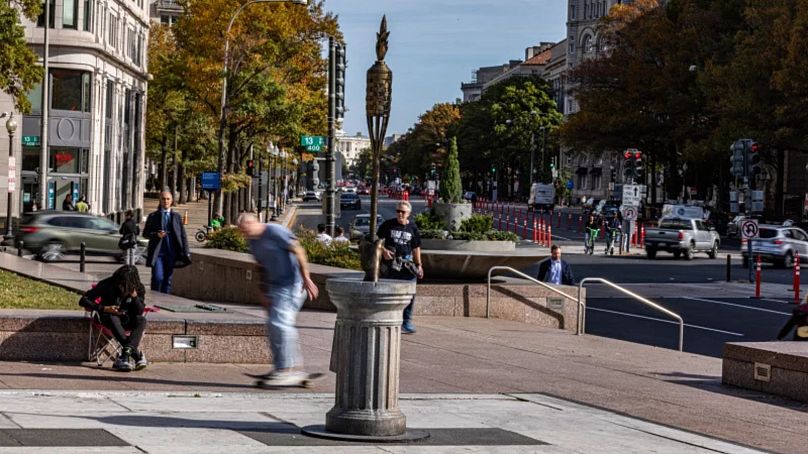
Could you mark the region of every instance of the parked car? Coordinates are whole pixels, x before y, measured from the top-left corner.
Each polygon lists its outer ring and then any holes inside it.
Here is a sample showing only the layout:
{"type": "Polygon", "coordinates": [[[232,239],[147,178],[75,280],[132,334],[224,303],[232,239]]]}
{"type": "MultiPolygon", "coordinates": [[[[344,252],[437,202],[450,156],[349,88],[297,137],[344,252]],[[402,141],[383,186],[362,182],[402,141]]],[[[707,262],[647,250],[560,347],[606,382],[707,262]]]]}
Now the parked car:
{"type": "MultiPolygon", "coordinates": [[[[351,241],[359,241],[363,237],[369,233],[370,223],[370,214],[357,214],[351,222],[349,227],[350,237],[351,241]]],[[[384,220],[381,215],[377,215],[377,229],[384,220]]]]}
{"type": "MultiPolygon", "coordinates": [[[[770,262],[778,266],[789,268],[793,266],[794,258],[797,252],[802,258],[808,254],[808,234],[801,228],[776,225],[759,224],[758,238],[752,239],[751,244],[753,257],[761,256],[761,261],[770,262]]],[[[748,263],[748,250],[743,250],[741,256],[745,267],[748,263]]]]}
{"type": "Polygon", "coordinates": [[[353,209],[357,210],[361,209],[361,201],[358,195],[354,192],[348,192],[340,195],[340,208],[349,209],[353,209]]]}
{"type": "Polygon", "coordinates": [[[357,193],[360,195],[369,195],[370,193],[370,189],[366,186],[361,186],[357,189],[357,193]]]}
{"type": "Polygon", "coordinates": [[[303,201],[320,201],[321,197],[319,192],[312,190],[308,190],[310,191],[306,191],[303,197],[303,201]]]}
{"type": "MultiPolygon", "coordinates": [[[[109,219],[86,213],[55,211],[41,211],[24,214],[15,236],[15,244],[23,243],[23,248],[35,254],[39,260],[50,262],[62,259],[66,254],[80,252],[81,242],[85,243],[85,250],[88,255],[100,255],[115,256],[123,261],[123,253],[118,244],[120,239],[119,226],[109,219]]],[[[144,263],[148,242],[143,238],[138,238],[138,243],[135,249],[135,263],[144,263]]]]}
{"type": "Polygon", "coordinates": [[[696,252],[706,252],[710,258],[716,258],[720,242],[720,237],[714,228],[709,228],[702,219],[676,218],[661,218],[657,228],[646,229],[645,246],[648,259],[654,259],[658,251],[671,252],[677,260],[681,255],[687,260],[691,260],[696,252]]]}

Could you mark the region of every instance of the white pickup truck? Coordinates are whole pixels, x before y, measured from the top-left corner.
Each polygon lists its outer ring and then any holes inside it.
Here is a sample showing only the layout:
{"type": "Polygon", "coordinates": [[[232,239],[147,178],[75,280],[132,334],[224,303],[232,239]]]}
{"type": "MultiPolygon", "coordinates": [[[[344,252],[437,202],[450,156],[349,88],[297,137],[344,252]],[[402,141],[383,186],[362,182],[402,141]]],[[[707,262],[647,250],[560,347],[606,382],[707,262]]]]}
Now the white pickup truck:
{"type": "Polygon", "coordinates": [[[672,252],[675,258],[682,256],[687,260],[691,260],[696,252],[706,252],[710,258],[716,258],[720,244],[720,237],[714,228],[708,228],[704,221],[699,219],[679,218],[661,218],[657,228],[646,229],[645,242],[646,253],[649,259],[654,259],[658,251],[672,252]]]}

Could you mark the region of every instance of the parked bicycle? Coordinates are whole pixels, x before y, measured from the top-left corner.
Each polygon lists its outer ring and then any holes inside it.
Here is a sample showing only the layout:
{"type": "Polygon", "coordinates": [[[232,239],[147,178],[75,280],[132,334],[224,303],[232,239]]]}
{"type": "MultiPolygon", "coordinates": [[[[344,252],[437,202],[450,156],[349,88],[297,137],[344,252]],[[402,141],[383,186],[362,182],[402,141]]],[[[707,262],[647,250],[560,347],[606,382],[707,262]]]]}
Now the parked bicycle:
{"type": "Polygon", "coordinates": [[[599,233],[601,229],[595,228],[586,228],[587,234],[585,238],[585,249],[584,253],[589,255],[593,255],[595,247],[596,240],[599,233]]]}
{"type": "Polygon", "coordinates": [[[205,242],[213,231],[213,227],[206,225],[204,225],[196,231],[194,238],[199,242],[205,242]]]}

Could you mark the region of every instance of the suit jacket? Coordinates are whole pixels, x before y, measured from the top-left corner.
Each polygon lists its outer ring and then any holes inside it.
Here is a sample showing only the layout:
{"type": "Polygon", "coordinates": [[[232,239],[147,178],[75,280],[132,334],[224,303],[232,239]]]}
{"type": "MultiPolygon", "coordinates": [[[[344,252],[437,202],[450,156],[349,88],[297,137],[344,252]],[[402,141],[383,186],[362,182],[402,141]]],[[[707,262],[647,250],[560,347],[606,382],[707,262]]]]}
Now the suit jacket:
{"type": "MultiPolygon", "coordinates": [[[[186,232],[183,225],[181,216],[173,209],[170,214],[170,220],[167,233],[171,236],[175,263],[175,268],[183,268],[191,263],[186,232]]],[[[149,214],[146,221],[143,232],[143,236],[149,240],[146,265],[150,267],[154,264],[158,257],[160,248],[164,239],[158,236],[158,232],[162,230],[162,223],[161,212],[158,208],[158,210],[149,214]]]]}
{"type": "MultiPolygon", "coordinates": [[[[571,268],[567,262],[562,259],[561,262],[561,285],[568,285],[572,286],[576,284],[575,283],[572,273],[571,268]]],[[[545,282],[549,272],[551,260],[548,259],[541,262],[540,265],[537,279],[542,282],[545,282]]]]}

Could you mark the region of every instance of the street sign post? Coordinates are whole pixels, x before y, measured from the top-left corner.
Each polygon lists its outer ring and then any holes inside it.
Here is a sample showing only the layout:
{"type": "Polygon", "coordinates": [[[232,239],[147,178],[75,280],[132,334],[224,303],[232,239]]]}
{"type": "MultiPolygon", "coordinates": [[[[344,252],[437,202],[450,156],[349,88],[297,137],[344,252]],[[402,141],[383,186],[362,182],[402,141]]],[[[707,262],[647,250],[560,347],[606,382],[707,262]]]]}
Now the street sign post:
{"type": "Polygon", "coordinates": [[[752,254],[752,239],[757,237],[759,232],[758,223],[756,219],[746,219],[741,224],[741,237],[747,240],[747,249],[748,253],[747,257],[748,271],[748,278],[751,283],[753,278],[752,276],[753,262],[754,262],[752,254]]]}
{"type": "Polygon", "coordinates": [[[637,207],[631,206],[626,206],[624,205],[620,208],[624,219],[627,220],[632,221],[637,219],[637,207]]]}
{"type": "Polygon", "coordinates": [[[742,222],[741,227],[741,233],[743,238],[749,240],[757,237],[759,231],[758,222],[756,219],[747,219],[742,222]]]}
{"type": "Polygon", "coordinates": [[[302,135],[300,141],[300,145],[304,147],[306,151],[311,152],[321,152],[326,145],[326,138],[323,136],[312,136],[302,135]]]}
{"type": "Polygon", "coordinates": [[[202,172],[201,181],[202,189],[208,191],[208,225],[213,215],[212,211],[213,191],[218,191],[221,187],[221,175],[217,172],[210,171],[206,172],[202,172]]]}
{"type": "Polygon", "coordinates": [[[622,194],[622,204],[625,206],[639,207],[642,196],[641,185],[631,184],[624,184],[622,194]]]}

